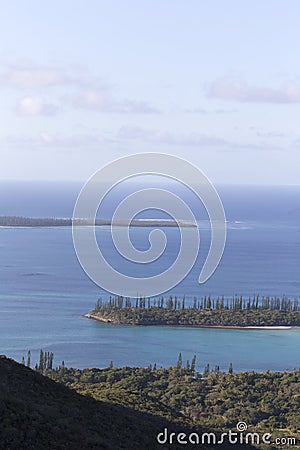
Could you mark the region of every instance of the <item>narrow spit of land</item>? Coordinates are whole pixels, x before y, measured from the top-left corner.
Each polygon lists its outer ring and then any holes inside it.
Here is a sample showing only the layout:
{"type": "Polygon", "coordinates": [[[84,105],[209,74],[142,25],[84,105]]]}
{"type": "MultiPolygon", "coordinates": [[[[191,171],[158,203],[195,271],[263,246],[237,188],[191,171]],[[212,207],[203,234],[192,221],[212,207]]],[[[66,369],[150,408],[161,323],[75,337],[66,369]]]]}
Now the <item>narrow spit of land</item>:
{"type": "Polygon", "coordinates": [[[298,300],[291,300],[287,298],[256,297],[245,299],[238,297],[227,299],[220,297],[213,299],[206,297],[199,300],[195,297],[192,306],[186,306],[186,302],[184,297],[180,299],[176,297],[154,299],[138,298],[134,300],[120,297],[112,297],[105,303],[100,297],[94,309],[89,312],[86,317],[108,323],[122,325],[148,326],[152,325],[163,326],[215,327],[230,328],[242,328],[283,329],[300,326],[300,312],[298,300]]]}
{"type": "MultiPolygon", "coordinates": [[[[72,218],[35,218],[19,216],[0,216],[0,227],[14,228],[15,227],[59,227],[72,226],[72,218]]],[[[148,220],[141,220],[137,219],[130,222],[130,226],[141,227],[176,227],[179,225],[182,227],[195,227],[194,223],[183,222],[179,221],[178,223],[174,220],[158,220],[154,219],[148,220]]],[[[124,220],[119,220],[112,222],[112,220],[100,219],[92,220],[83,218],[81,219],[76,219],[73,223],[77,226],[108,226],[112,225],[117,226],[126,226],[129,224],[124,220]]]]}

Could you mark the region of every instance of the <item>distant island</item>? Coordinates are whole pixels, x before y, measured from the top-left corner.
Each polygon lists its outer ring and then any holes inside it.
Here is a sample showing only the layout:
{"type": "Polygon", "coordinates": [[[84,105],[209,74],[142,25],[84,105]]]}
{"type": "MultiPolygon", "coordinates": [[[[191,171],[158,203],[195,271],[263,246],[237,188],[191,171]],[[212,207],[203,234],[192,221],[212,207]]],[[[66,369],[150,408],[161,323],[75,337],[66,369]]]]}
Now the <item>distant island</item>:
{"type": "Polygon", "coordinates": [[[152,325],[165,326],[215,327],[246,328],[287,328],[300,326],[300,312],[298,300],[291,300],[287,298],[275,298],[254,296],[253,298],[236,297],[229,299],[222,297],[212,299],[208,296],[199,300],[195,297],[192,306],[186,306],[185,298],[180,299],[176,297],[154,299],[138,298],[134,300],[119,296],[110,298],[110,300],[105,302],[100,298],[97,302],[94,309],[89,312],[86,317],[108,323],[121,325],[148,326],[152,325]]]}
{"type": "MultiPolygon", "coordinates": [[[[72,226],[72,222],[77,226],[108,226],[112,225],[117,226],[127,226],[127,222],[124,220],[120,220],[112,222],[112,220],[100,219],[96,219],[95,222],[89,219],[77,219],[73,221],[71,218],[37,218],[18,216],[0,216],[0,227],[53,227],[72,226]]],[[[176,222],[175,220],[145,219],[135,219],[130,222],[130,226],[139,227],[179,227],[177,226],[186,227],[194,227],[196,226],[192,223],[182,221],[176,222]]]]}

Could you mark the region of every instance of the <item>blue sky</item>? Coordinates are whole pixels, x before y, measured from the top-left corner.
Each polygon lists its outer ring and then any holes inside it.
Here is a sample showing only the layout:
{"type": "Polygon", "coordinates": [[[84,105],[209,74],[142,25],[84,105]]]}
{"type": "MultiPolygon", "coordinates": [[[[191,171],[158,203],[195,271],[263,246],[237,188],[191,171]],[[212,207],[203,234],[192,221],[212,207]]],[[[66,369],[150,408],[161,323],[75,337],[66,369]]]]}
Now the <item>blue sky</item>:
{"type": "Polygon", "coordinates": [[[298,1],[202,1],[196,0],[128,1],[15,1],[1,4],[0,29],[0,54],[1,126],[0,131],[1,179],[85,180],[98,168],[117,157],[132,153],[150,151],[165,152],[184,157],[201,168],[214,183],[299,184],[300,146],[300,60],[299,55],[300,29],[299,25],[300,5],[298,1]]]}

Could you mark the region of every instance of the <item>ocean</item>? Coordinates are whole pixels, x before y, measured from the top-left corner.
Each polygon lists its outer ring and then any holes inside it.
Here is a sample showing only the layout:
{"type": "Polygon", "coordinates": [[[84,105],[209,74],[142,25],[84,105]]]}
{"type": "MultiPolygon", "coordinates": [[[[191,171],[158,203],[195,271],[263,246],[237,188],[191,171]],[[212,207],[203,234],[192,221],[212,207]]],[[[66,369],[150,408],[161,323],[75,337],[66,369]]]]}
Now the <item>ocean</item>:
{"type": "MultiPolygon", "coordinates": [[[[271,330],[198,329],[171,327],[144,327],[114,326],[87,319],[83,316],[92,308],[99,297],[108,298],[109,294],[93,283],[84,272],[78,262],[73,248],[71,227],[55,228],[0,228],[0,352],[20,361],[31,350],[33,362],[37,360],[40,349],[54,352],[54,365],[59,365],[63,359],[66,365],[76,367],[107,367],[112,360],[115,366],[145,366],[156,363],[158,367],[175,365],[180,351],[185,361],[197,354],[197,369],[201,371],[207,363],[227,371],[230,361],[236,371],[255,370],[280,370],[300,368],[300,329],[271,330]]],[[[195,199],[190,192],[181,193],[185,200],[193,206],[201,234],[201,250],[195,266],[185,279],[172,289],[171,294],[179,296],[185,295],[188,302],[205,295],[230,297],[234,295],[286,296],[299,299],[300,283],[300,187],[219,186],[218,190],[225,208],[228,230],[226,247],[220,265],[212,277],[204,285],[199,285],[197,280],[210,244],[210,228],[203,207],[195,205],[195,199]]],[[[34,217],[70,217],[80,188],[80,183],[59,183],[1,182],[0,187],[0,215],[20,215],[34,217]]],[[[178,252],[179,234],[176,228],[164,228],[168,241],[165,254],[149,267],[129,263],[117,255],[113,248],[108,226],[97,229],[97,237],[104,247],[104,252],[116,268],[133,275],[146,276],[161,271],[172,263],[178,252]]],[[[135,187],[131,185],[123,189],[119,188],[104,205],[98,217],[109,218],[121,195],[128,195],[135,187]]],[[[147,249],[149,228],[141,227],[131,229],[131,239],[138,249],[147,249]]],[[[165,217],[151,210],[151,218],[165,217]]]]}

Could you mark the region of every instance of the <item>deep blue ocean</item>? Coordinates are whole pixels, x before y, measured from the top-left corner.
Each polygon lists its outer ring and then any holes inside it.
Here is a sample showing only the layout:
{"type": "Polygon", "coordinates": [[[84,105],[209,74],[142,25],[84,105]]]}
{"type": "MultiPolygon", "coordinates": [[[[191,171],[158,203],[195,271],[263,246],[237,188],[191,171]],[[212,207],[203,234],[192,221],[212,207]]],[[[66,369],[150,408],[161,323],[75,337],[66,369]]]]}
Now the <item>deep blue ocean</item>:
{"type": "MultiPolygon", "coordinates": [[[[0,228],[0,353],[19,360],[31,350],[33,360],[37,360],[40,348],[54,352],[54,363],[58,365],[63,359],[68,367],[106,367],[112,359],[115,366],[144,366],[155,363],[159,366],[175,365],[180,351],[184,360],[197,356],[197,369],[202,370],[205,364],[218,365],[226,371],[231,361],[235,370],[282,370],[300,367],[300,329],[280,330],[240,330],[113,326],[88,319],[82,316],[91,309],[99,297],[107,298],[110,294],[103,291],[90,280],[79,265],[73,248],[71,228],[0,228]]],[[[201,234],[201,250],[195,265],[190,273],[171,293],[178,296],[185,295],[188,300],[210,294],[212,296],[255,295],[286,296],[299,299],[300,285],[300,187],[219,186],[218,190],[226,212],[228,231],[225,251],[217,272],[202,286],[197,281],[210,244],[210,229],[203,206],[196,206],[196,200],[190,192],[182,192],[182,197],[194,207],[201,234]]],[[[0,187],[0,215],[21,215],[35,217],[71,217],[76,199],[81,187],[79,183],[59,183],[1,182],[0,187]]],[[[179,242],[178,229],[164,228],[168,242],[165,254],[155,265],[157,272],[167,266],[176,258],[179,242]]],[[[114,253],[108,226],[98,229],[97,236],[104,246],[104,251],[117,268],[129,270],[134,276],[135,264],[131,267],[114,253]]],[[[133,185],[117,189],[104,205],[98,217],[109,218],[121,196],[134,191],[133,185]]],[[[131,239],[138,249],[147,248],[149,228],[131,229],[131,239]]],[[[151,218],[164,216],[151,211],[151,218]]],[[[150,275],[145,264],[142,275],[150,275]]]]}

